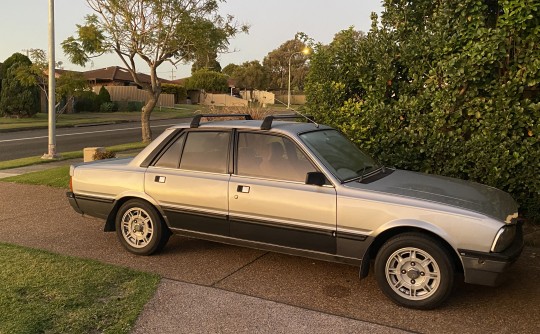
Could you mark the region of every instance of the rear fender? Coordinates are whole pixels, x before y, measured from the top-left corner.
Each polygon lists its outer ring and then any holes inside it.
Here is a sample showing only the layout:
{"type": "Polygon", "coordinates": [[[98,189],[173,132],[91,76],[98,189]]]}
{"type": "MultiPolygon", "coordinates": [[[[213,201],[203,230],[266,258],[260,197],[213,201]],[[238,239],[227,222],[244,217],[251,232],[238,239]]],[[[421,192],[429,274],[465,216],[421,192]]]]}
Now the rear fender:
{"type": "Polygon", "coordinates": [[[106,222],[104,228],[104,232],[111,232],[116,230],[115,225],[116,218],[118,211],[122,205],[126,202],[130,200],[135,199],[143,200],[147,202],[157,209],[159,213],[164,220],[167,225],[169,225],[167,218],[164,213],[162,209],[158,203],[153,197],[149,196],[146,193],[134,192],[131,191],[120,194],[115,200],[113,208],[107,217],[106,222]]]}

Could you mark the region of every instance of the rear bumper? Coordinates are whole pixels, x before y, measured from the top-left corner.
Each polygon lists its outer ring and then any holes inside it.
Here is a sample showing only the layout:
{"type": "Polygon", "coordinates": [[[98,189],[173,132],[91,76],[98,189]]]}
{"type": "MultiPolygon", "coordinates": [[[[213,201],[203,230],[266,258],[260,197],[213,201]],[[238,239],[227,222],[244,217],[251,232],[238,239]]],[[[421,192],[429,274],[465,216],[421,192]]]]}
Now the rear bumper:
{"type": "Polygon", "coordinates": [[[75,194],[72,192],[67,192],[66,195],[71,206],[76,212],[81,214],[99,218],[103,219],[107,219],[107,218],[114,207],[114,200],[106,198],[89,196],[75,194]]]}
{"type": "Polygon", "coordinates": [[[66,192],[66,195],[71,206],[77,213],[82,214],[83,214],[82,210],[79,207],[76,200],[75,196],[73,192],[66,192]]]}
{"type": "Polygon", "coordinates": [[[519,257],[522,251],[524,246],[522,230],[521,226],[518,226],[518,231],[515,240],[509,248],[500,253],[487,253],[458,249],[464,268],[465,283],[467,283],[491,286],[498,286],[503,282],[510,271],[511,267],[519,257]]]}

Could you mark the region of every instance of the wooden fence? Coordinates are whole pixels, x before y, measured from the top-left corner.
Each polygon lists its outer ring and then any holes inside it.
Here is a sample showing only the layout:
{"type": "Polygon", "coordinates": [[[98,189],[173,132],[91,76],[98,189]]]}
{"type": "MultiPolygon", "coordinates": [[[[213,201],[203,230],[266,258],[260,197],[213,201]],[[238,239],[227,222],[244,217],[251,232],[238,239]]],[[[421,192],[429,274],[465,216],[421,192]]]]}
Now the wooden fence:
{"type": "MultiPolygon", "coordinates": [[[[133,101],[146,102],[148,98],[147,96],[147,92],[134,86],[105,86],[111,97],[111,101],[133,101]]],[[[175,97],[173,94],[164,94],[162,93],[159,98],[157,105],[157,107],[161,106],[166,107],[174,107],[175,97]]],[[[101,86],[92,88],[96,94],[99,93],[101,86]]]]}

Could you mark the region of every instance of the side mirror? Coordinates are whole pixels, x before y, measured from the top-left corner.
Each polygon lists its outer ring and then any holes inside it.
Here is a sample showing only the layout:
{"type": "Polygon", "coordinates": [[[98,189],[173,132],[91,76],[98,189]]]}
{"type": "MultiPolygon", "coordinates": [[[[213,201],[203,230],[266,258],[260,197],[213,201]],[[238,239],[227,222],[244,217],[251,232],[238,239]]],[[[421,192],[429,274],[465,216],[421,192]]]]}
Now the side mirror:
{"type": "Polygon", "coordinates": [[[308,172],[306,176],[306,179],[305,183],[309,185],[313,185],[322,186],[327,183],[326,182],[326,178],[324,174],[320,172],[308,172]]]}

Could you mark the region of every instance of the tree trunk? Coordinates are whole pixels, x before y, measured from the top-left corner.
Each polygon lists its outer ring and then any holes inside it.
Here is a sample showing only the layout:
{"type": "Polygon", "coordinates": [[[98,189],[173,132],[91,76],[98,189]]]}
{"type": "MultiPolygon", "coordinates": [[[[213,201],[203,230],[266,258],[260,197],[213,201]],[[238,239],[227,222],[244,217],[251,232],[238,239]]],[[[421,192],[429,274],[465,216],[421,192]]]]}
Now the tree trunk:
{"type": "Polygon", "coordinates": [[[157,103],[159,95],[159,93],[157,97],[153,93],[142,109],[141,117],[142,139],[143,143],[149,144],[152,140],[152,134],[150,124],[150,115],[157,103]]]}

